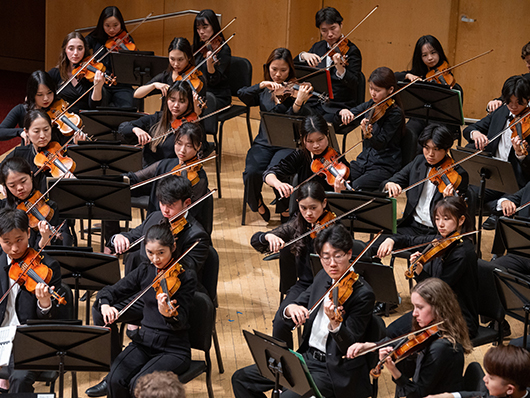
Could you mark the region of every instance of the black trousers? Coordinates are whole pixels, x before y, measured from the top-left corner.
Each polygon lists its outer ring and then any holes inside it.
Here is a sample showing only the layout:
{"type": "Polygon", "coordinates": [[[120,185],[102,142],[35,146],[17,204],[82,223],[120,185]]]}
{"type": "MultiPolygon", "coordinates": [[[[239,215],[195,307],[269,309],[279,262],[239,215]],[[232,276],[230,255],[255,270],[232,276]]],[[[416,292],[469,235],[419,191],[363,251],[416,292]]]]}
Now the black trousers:
{"type": "Polygon", "coordinates": [[[288,344],[289,348],[293,349],[294,344],[292,335],[293,331],[291,324],[285,321],[283,317],[283,312],[286,307],[294,302],[302,292],[304,292],[310,284],[298,281],[288,291],[285,297],[282,301],[277,312],[276,313],[273,322],[273,337],[274,337],[286,342],[288,344]]]}
{"type": "MultiPolygon", "coordinates": [[[[265,392],[274,388],[274,383],[261,375],[256,365],[251,365],[236,371],[232,377],[232,385],[235,398],[246,398],[250,397],[257,398],[266,398],[265,392]]],[[[304,352],[303,356],[316,385],[324,397],[329,398],[334,397],[333,386],[331,382],[331,378],[327,370],[326,363],[317,361],[311,356],[304,352]]],[[[292,398],[301,396],[289,390],[284,390],[281,395],[282,398],[292,398]]]]}
{"type": "MultiPolygon", "coordinates": [[[[245,169],[243,173],[243,177],[247,199],[247,203],[253,212],[257,212],[259,205],[264,202],[261,193],[263,184],[263,174],[268,168],[277,164],[284,158],[288,156],[293,150],[289,149],[262,145],[258,143],[254,143],[247,153],[245,169]]],[[[288,206],[288,202],[283,204],[283,209],[277,208],[277,212],[281,212],[287,210],[288,206]]]]}
{"type": "Polygon", "coordinates": [[[512,254],[508,254],[498,258],[494,261],[490,263],[495,266],[499,266],[504,268],[513,270],[530,277],[530,259],[515,255],[512,254]]]}
{"type": "Polygon", "coordinates": [[[366,167],[359,165],[357,161],[350,161],[350,173],[351,187],[355,190],[363,190],[374,191],[380,188],[381,183],[387,180],[393,176],[394,172],[390,171],[379,166],[368,166],[366,167]]]}
{"type": "Polygon", "coordinates": [[[133,393],[136,382],[143,375],[152,373],[156,371],[171,371],[177,374],[183,373],[188,369],[191,362],[191,352],[187,341],[183,347],[179,339],[167,334],[167,332],[157,330],[143,327],[140,332],[138,337],[138,341],[131,342],[112,364],[110,372],[107,379],[108,385],[108,396],[115,398],[126,398],[133,397],[133,393]]]}

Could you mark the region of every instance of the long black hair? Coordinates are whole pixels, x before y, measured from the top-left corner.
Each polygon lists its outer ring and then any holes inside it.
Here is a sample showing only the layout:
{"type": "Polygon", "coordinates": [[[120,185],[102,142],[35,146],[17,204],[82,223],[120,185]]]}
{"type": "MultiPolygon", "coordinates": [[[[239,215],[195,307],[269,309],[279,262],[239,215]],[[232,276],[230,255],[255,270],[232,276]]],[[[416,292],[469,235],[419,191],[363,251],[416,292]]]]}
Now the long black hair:
{"type": "MultiPolygon", "coordinates": [[[[221,29],[218,18],[213,10],[209,9],[206,9],[199,12],[196,17],[194,21],[194,29],[193,50],[194,52],[198,50],[204,44],[201,40],[199,35],[197,31],[197,27],[201,25],[205,25],[205,21],[212,26],[213,31],[212,36],[218,33],[221,29]]],[[[224,40],[223,32],[217,36],[224,40]]]]}
{"type": "Polygon", "coordinates": [[[55,97],[55,92],[57,91],[55,82],[47,72],[41,70],[37,70],[32,73],[28,79],[27,83],[26,92],[26,96],[25,105],[26,111],[28,111],[35,108],[35,97],[41,84],[49,88],[53,92],[55,97]]]}
{"type": "MultiPolygon", "coordinates": [[[[193,55],[192,47],[187,38],[181,37],[175,37],[171,42],[168,48],[168,56],[171,51],[176,50],[183,52],[187,59],[190,66],[195,66],[195,59],[193,55]]],[[[167,72],[171,74],[173,70],[170,63],[168,66],[167,72]]]]}
{"type": "Polygon", "coordinates": [[[6,182],[8,177],[11,172],[16,172],[27,175],[31,180],[34,188],[35,184],[33,177],[33,175],[30,164],[28,163],[26,159],[20,157],[14,156],[5,160],[0,167],[0,183],[4,186],[6,193],[7,206],[13,208],[17,206],[19,201],[17,197],[12,194],[10,189],[7,187],[6,182]]]}
{"type": "Polygon", "coordinates": [[[438,39],[431,35],[425,35],[420,37],[416,43],[412,61],[412,68],[411,73],[417,76],[425,77],[429,70],[429,68],[425,64],[422,59],[422,50],[424,45],[427,44],[432,46],[434,50],[438,53],[439,57],[439,62],[435,67],[440,66],[444,61],[447,62],[447,58],[445,54],[442,46],[438,39]]]}
{"type": "Polygon", "coordinates": [[[308,161],[312,160],[311,159],[311,154],[307,149],[305,145],[308,135],[313,133],[318,132],[324,135],[328,138],[328,145],[330,144],[329,129],[328,125],[324,117],[319,114],[312,114],[305,118],[302,124],[301,132],[302,150],[308,161]]]}
{"type": "Polygon", "coordinates": [[[104,44],[109,38],[104,29],[104,24],[105,20],[111,17],[116,17],[121,25],[121,30],[127,31],[123,17],[119,9],[115,6],[108,6],[101,12],[96,28],[88,35],[94,38],[98,42],[104,44]]]}

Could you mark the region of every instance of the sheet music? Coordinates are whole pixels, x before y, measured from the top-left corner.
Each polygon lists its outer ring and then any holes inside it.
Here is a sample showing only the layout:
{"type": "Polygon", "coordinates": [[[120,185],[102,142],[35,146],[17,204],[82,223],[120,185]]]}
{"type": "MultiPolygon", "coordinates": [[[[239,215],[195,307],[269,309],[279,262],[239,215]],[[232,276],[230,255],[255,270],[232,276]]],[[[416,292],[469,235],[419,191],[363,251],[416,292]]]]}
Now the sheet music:
{"type": "Polygon", "coordinates": [[[0,367],[7,366],[9,363],[13,345],[13,341],[15,336],[17,327],[15,326],[8,326],[4,327],[0,327],[0,367]]]}

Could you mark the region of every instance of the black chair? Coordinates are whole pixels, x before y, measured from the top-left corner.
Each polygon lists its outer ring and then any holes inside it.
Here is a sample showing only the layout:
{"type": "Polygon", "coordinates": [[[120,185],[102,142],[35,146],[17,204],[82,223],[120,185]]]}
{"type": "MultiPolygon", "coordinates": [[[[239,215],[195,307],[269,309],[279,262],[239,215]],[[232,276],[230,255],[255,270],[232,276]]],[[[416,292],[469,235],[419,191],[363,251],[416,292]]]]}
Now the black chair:
{"type": "Polygon", "coordinates": [[[401,146],[400,144],[402,155],[402,167],[404,167],[413,160],[416,156],[418,152],[418,136],[413,131],[409,129],[405,126],[403,135],[401,141],[401,146]]]}
{"type": "MultiPolygon", "coordinates": [[[[370,322],[367,328],[366,335],[366,341],[371,342],[377,342],[381,340],[386,337],[386,328],[385,324],[383,320],[380,316],[373,314],[370,322]]],[[[379,360],[378,350],[370,353],[366,354],[369,369],[373,369],[377,364],[379,360]]],[[[378,394],[378,378],[373,378],[372,387],[372,398],[376,398],[378,394]]]]}
{"type": "Polygon", "coordinates": [[[464,384],[464,391],[485,391],[485,384],[483,380],[484,375],[485,375],[483,370],[481,366],[478,362],[471,362],[467,367],[463,378],[464,384]]]}
{"type": "MultiPolygon", "coordinates": [[[[232,56],[231,61],[229,75],[229,82],[232,96],[237,98],[237,93],[240,88],[252,85],[252,64],[245,58],[232,56]]],[[[250,144],[251,146],[253,141],[250,120],[250,107],[245,105],[232,105],[232,107],[223,112],[218,115],[218,121],[220,122],[219,131],[219,148],[218,155],[219,169],[221,164],[223,129],[224,123],[228,120],[246,113],[247,128],[250,144]]]]}
{"type": "Polygon", "coordinates": [[[493,274],[489,268],[479,264],[478,269],[478,312],[481,317],[486,317],[495,321],[497,328],[491,328],[480,326],[476,337],[471,340],[474,347],[495,342],[502,346],[503,338],[502,333],[503,329],[502,325],[505,318],[505,311],[497,294],[491,294],[496,291],[496,286],[493,274]]]}
{"type": "Polygon", "coordinates": [[[211,235],[213,228],[213,220],[214,200],[213,195],[211,195],[200,203],[195,206],[190,210],[190,214],[198,221],[206,232],[211,235]]]}
{"type": "MultiPolygon", "coordinates": [[[[140,209],[140,214],[142,224],[143,223],[145,219],[146,214],[149,204],[149,198],[148,194],[143,196],[135,197],[131,197],[131,207],[140,209]]],[[[128,220],[127,222],[127,227],[128,225],[128,220]]]]}
{"type": "Polygon", "coordinates": [[[197,291],[195,294],[192,308],[189,313],[189,323],[190,325],[189,336],[191,348],[204,351],[205,360],[192,360],[190,367],[187,371],[179,376],[179,380],[185,384],[202,374],[206,372],[206,382],[209,398],[214,398],[211,376],[212,371],[212,367],[210,355],[210,351],[212,340],[212,333],[215,321],[214,306],[211,299],[207,294],[197,291]]]}
{"type": "Polygon", "coordinates": [[[212,331],[212,336],[218,364],[219,372],[224,374],[224,367],[221,354],[215,322],[216,316],[216,309],[218,306],[217,295],[217,291],[219,268],[219,257],[216,249],[212,246],[210,246],[208,256],[205,262],[201,277],[200,276],[201,283],[214,304],[214,323],[212,331]]]}
{"type": "MultiPolygon", "coordinates": [[[[221,157],[220,146],[217,136],[218,132],[218,119],[219,115],[215,115],[207,118],[201,122],[202,127],[203,126],[206,136],[211,135],[213,138],[215,146],[215,150],[217,157],[215,162],[216,166],[216,172],[218,192],[218,197],[221,198],[220,167],[221,169],[220,161],[221,157]]],[[[206,98],[208,107],[205,109],[201,115],[201,117],[204,117],[216,111],[216,97],[210,92],[206,92],[206,98]]]]}

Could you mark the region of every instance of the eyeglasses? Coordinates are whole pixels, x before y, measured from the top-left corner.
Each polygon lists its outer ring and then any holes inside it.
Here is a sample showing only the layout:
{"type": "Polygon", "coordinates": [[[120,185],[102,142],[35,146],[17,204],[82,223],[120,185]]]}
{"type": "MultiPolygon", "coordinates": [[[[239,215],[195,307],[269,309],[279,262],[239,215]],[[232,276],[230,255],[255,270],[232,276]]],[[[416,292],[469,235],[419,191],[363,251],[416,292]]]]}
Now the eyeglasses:
{"type": "Polygon", "coordinates": [[[327,256],[325,257],[321,256],[320,259],[322,263],[324,263],[329,264],[333,258],[336,264],[337,263],[341,261],[347,254],[345,253],[341,253],[343,254],[337,254],[333,256],[327,256]]]}

